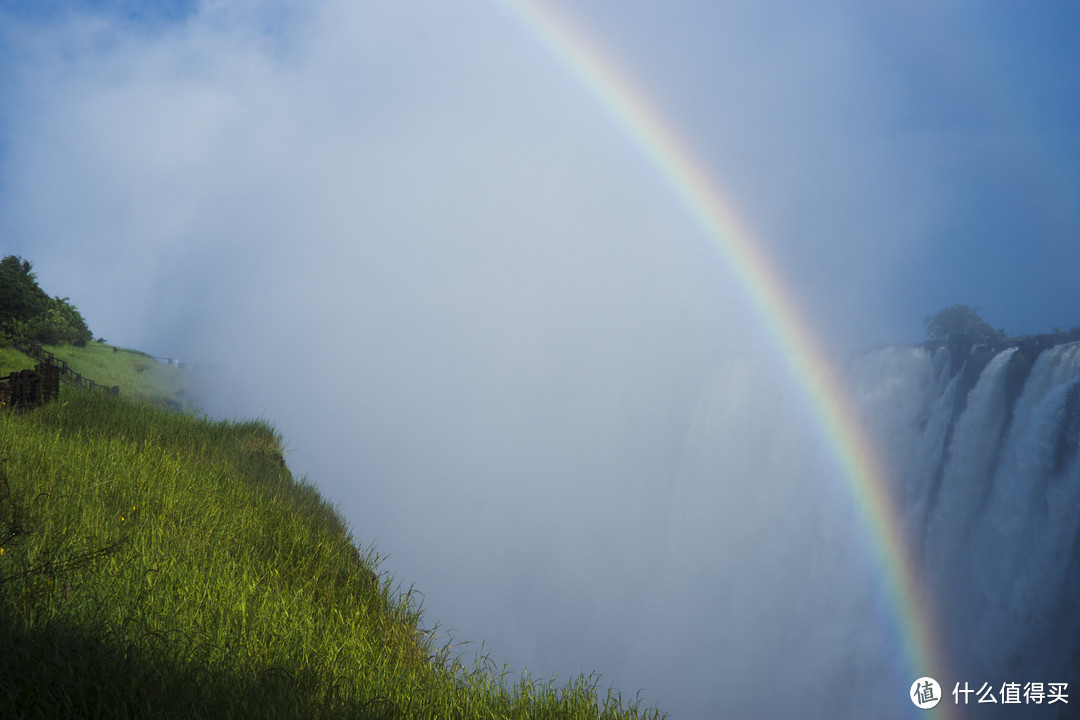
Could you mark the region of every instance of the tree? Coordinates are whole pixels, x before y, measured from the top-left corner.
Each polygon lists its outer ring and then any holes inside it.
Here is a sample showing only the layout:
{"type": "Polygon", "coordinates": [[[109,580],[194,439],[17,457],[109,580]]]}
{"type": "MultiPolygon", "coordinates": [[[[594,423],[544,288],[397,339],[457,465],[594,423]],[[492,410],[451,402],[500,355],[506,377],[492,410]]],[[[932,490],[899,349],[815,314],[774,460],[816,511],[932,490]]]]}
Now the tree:
{"type": "Polygon", "coordinates": [[[32,323],[28,333],[30,337],[44,344],[51,345],[67,343],[82,347],[93,337],[80,312],[65,298],[55,297],[48,299],[45,312],[39,315],[32,323]]]}
{"type": "Polygon", "coordinates": [[[0,262],[0,332],[49,344],[70,343],[84,347],[93,337],[82,315],[68,298],[50,297],[39,287],[30,262],[17,256],[6,256],[0,262]]]}
{"type": "Polygon", "coordinates": [[[6,256],[0,262],[0,330],[14,332],[20,327],[31,322],[46,309],[49,298],[39,287],[30,262],[17,256],[6,256]]]}
{"type": "Polygon", "coordinates": [[[954,305],[925,318],[923,322],[926,329],[926,339],[931,340],[948,341],[967,340],[975,342],[988,342],[1005,338],[1005,330],[996,330],[979,315],[981,309],[965,305],[954,305]]]}

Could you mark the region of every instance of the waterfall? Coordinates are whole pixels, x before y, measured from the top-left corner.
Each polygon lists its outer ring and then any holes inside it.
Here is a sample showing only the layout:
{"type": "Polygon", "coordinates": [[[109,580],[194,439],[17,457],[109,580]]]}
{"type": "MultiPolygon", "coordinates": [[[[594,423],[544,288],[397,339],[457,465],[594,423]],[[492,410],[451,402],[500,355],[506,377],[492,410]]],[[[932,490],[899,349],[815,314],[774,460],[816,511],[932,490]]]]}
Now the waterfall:
{"type": "MultiPolygon", "coordinates": [[[[918,600],[934,607],[937,637],[954,677],[940,678],[945,703],[954,705],[954,685],[991,686],[998,703],[955,708],[957,716],[1065,718],[1073,715],[1080,697],[1080,343],[1057,344],[1036,340],[965,350],[890,347],[831,362],[856,408],[865,434],[880,456],[918,572],[918,600]],[[1003,683],[1068,683],[1069,704],[1015,706],[1002,704],[1003,683]]],[[[872,540],[874,530],[859,513],[812,410],[792,400],[800,391],[792,370],[758,360],[732,361],[719,367],[702,393],[667,516],[665,579],[693,589],[678,608],[695,622],[671,619],[663,630],[699,652],[691,673],[715,689],[713,699],[694,708],[698,716],[767,717],[920,717],[922,712],[906,699],[911,670],[903,661],[904,639],[872,540]]]]}

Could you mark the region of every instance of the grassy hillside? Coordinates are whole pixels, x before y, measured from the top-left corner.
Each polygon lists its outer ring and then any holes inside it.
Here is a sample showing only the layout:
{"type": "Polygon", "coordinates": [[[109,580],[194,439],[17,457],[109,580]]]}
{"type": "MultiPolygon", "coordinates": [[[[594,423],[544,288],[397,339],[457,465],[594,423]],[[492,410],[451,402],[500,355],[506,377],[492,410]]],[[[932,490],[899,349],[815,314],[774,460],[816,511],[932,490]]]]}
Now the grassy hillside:
{"type": "MultiPolygon", "coordinates": [[[[503,676],[488,663],[465,662],[423,630],[417,607],[377,570],[377,558],[359,551],[344,522],[311,485],[293,479],[282,460],[282,440],[266,423],[215,421],[134,399],[120,380],[120,398],[62,385],[60,401],[22,412],[0,412],[0,717],[369,718],[630,718],[659,716],[657,712],[621,703],[616,693],[596,693],[596,679],[583,677],[563,687],[503,676]]],[[[79,369],[97,381],[112,383],[102,370],[79,369]]],[[[19,361],[0,349],[1,363],[19,361]]],[[[159,399],[175,391],[157,390],[159,399]]]]}
{"type": "MultiPolygon", "coordinates": [[[[70,345],[44,346],[59,359],[66,361],[78,372],[100,384],[121,387],[121,392],[128,397],[154,403],[170,409],[184,409],[188,407],[195,379],[180,368],[160,362],[151,356],[138,351],[90,341],[86,346],[81,348],[70,345]]],[[[0,375],[9,373],[0,366],[0,375]]]]}

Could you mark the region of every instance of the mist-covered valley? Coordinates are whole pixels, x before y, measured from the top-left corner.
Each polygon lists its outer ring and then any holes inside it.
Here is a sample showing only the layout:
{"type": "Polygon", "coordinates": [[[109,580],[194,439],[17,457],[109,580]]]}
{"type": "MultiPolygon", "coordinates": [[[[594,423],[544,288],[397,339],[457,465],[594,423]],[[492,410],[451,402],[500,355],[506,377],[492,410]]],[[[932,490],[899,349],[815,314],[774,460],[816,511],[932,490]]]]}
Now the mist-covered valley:
{"type": "Polygon", "coordinates": [[[383,568],[422,596],[426,620],[462,650],[542,676],[597,671],[629,697],[636,692],[678,717],[862,716],[921,715],[908,696],[920,652],[933,644],[953,682],[1064,682],[1077,665],[1069,627],[1055,624],[1075,583],[1073,415],[1075,347],[1063,342],[1036,354],[1019,374],[1021,351],[987,357],[922,348],[924,316],[966,302],[1013,338],[1075,326],[1077,315],[1077,88],[1070,75],[1077,15],[1067,7],[1020,11],[995,2],[866,9],[841,1],[813,9],[784,2],[627,8],[536,2],[384,5],[271,1],[178,3],[166,12],[124,2],[58,3],[33,11],[0,4],[0,247],[33,260],[43,285],[71,296],[99,337],[199,366],[201,406],[218,417],[265,417],[285,436],[288,467],[337,505],[358,541],[387,556],[383,568]],[[872,451],[884,472],[860,482],[843,447],[872,451]],[[891,541],[873,507],[894,509],[891,541]],[[837,426],[835,408],[850,409],[850,423],[837,426]]]}

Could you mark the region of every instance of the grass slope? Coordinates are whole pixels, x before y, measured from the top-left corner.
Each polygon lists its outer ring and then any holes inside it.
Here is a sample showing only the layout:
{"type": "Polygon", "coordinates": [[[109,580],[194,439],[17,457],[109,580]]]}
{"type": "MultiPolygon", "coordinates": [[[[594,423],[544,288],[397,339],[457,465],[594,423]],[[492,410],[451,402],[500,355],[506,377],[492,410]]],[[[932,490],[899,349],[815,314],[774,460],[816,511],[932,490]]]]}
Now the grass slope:
{"type": "MultiPolygon", "coordinates": [[[[119,386],[125,396],[157,404],[170,409],[186,409],[195,378],[178,367],[160,362],[153,357],[139,351],[116,347],[102,343],[90,342],[83,348],[67,345],[45,347],[59,359],[67,361],[73,369],[100,384],[107,386],[119,386]]],[[[0,364],[0,375],[8,373],[0,364]]]]}
{"type": "Polygon", "coordinates": [[[22,412],[0,413],[0,718],[100,717],[117,718],[632,718],[661,716],[609,691],[600,699],[595,675],[562,686],[506,677],[487,661],[465,662],[422,630],[416,605],[377,570],[377,558],[359,551],[343,520],[309,483],[295,481],[283,463],[281,438],[266,423],[216,421],[130,398],[123,387],[119,398],[62,384],[60,401],[22,412]]]}
{"type": "Polygon", "coordinates": [[[14,348],[4,344],[2,336],[0,336],[0,377],[5,377],[11,373],[20,371],[26,369],[34,369],[37,362],[14,348]]]}

